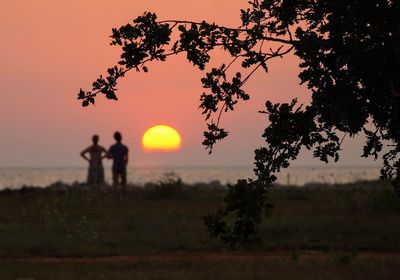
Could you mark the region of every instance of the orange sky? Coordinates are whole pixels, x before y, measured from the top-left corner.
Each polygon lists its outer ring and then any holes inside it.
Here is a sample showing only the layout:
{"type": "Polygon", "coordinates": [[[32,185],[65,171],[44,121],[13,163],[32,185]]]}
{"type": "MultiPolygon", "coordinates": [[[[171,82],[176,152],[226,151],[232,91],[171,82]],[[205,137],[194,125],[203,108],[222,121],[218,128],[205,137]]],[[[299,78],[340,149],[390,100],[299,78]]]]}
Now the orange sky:
{"type": "MultiPolygon", "coordinates": [[[[261,134],[265,125],[265,117],[256,112],[263,109],[266,98],[275,101],[288,101],[295,96],[306,103],[310,96],[304,86],[299,86],[297,60],[291,56],[270,65],[270,74],[267,76],[261,72],[254,76],[246,88],[251,95],[251,100],[238,106],[234,112],[224,115],[222,123],[230,133],[229,138],[216,146],[214,154],[210,157],[201,145],[202,133],[206,126],[198,106],[202,89],[200,84],[201,72],[188,64],[182,56],[169,59],[167,63],[150,65],[150,74],[132,73],[120,83],[118,94],[120,100],[114,103],[99,96],[96,107],[82,108],[75,97],[80,87],[88,89],[92,81],[118,60],[119,51],[109,45],[111,29],[126,23],[146,11],[155,11],[161,19],[183,19],[206,20],[237,27],[239,23],[239,10],[247,5],[247,1],[229,0],[178,1],[152,0],[133,1],[129,0],[70,0],[66,1],[42,0],[0,1],[0,33],[2,37],[0,48],[0,125],[1,129],[0,146],[0,166],[74,166],[86,164],[79,157],[79,152],[89,144],[91,135],[100,134],[100,143],[107,147],[112,143],[112,134],[116,129],[122,132],[124,142],[130,147],[133,166],[173,165],[251,165],[253,161],[253,150],[262,144],[261,134]],[[180,152],[167,154],[148,154],[141,150],[141,136],[148,127],[161,123],[171,125],[181,133],[183,144],[180,152]]],[[[344,158],[348,164],[365,163],[358,158],[361,153],[360,144],[348,145],[349,153],[344,158]]],[[[299,164],[316,164],[307,156],[303,156],[299,164]]]]}

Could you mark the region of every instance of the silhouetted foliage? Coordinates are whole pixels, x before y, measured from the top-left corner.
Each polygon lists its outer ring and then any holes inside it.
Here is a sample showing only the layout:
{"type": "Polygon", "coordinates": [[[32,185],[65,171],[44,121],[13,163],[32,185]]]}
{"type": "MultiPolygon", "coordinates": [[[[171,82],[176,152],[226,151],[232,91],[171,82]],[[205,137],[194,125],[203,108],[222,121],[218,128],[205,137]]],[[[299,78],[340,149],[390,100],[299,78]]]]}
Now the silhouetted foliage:
{"type": "Polygon", "coordinates": [[[184,184],[181,178],[179,178],[176,174],[172,173],[166,173],[163,178],[156,182],[149,183],[145,184],[144,188],[145,192],[145,196],[148,198],[154,198],[158,199],[163,198],[171,198],[182,197],[183,193],[184,184]]]}
{"type": "Polygon", "coordinates": [[[400,22],[400,2],[391,0],[340,0],[332,1],[298,0],[250,0],[248,9],[241,11],[241,26],[237,28],[221,26],[214,23],[171,20],[159,21],[154,13],[146,13],[128,24],[112,31],[112,44],[122,47],[122,54],[117,66],[108,69],[108,77],[101,77],[94,83],[91,91],[80,90],[78,97],[84,106],[94,103],[97,94],[102,93],[109,99],[117,99],[115,92],[118,79],[132,69],[147,72],[148,63],[155,60],[163,61],[172,55],[185,53],[188,60],[201,70],[205,70],[211,58],[211,51],[217,48],[229,53],[231,61],[207,72],[201,82],[205,90],[200,98],[200,109],[209,123],[203,144],[211,152],[215,142],[229,135],[220,125],[221,113],[233,110],[238,101],[249,99],[250,95],[243,90],[243,86],[257,69],[268,72],[268,61],[292,52],[301,60],[299,77],[308,87],[312,94],[312,101],[308,106],[298,105],[295,99],[291,103],[274,104],[266,102],[266,127],[264,134],[265,146],[255,150],[255,166],[256,180],[241,180],[235,186],[231,186],[223,208],[205,218],[210,233],[232,246],[250,243],[257,240],[257,228],[263,212],[268,213],[271,207],[265,201],[266,194],[281,168],[287,168],[292,160],[296,159],[302,147],[313,151],[314,156],[325,162],[338,160],[344,135],[352,137],[364,131],[367,137],[362,156],[382,157],[385,163],[381,171],[382,178],[393,178],[394,188],[400,188],[400,22]],[[232,65],[239,65],[242,70],[232,74],[232,65]],[[176,31],[180,37],[171,42],[172,33],[176,31]],[[235,215],[232,225],[225,221],[235,215]],[[388,152],[382,152],[386,145],[388,152]]]}

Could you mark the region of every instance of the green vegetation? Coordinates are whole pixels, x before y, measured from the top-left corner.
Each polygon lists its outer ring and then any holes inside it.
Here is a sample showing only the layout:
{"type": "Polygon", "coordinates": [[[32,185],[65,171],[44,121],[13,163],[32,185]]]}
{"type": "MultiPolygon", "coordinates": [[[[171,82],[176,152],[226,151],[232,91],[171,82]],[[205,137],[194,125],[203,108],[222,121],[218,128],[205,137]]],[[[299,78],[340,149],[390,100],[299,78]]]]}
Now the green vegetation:
{"type": "MultiPolygon", "coordinates": [[[[218,206],[226,192],[221,188],[210,188],[184,185],[181,181],[166,180],[157,184],[152,184],[143,189],[135,188],[125,193],[115,192],[85,192],[75,187],[62,192],[51,189],[25,189],[18,191],[4,191],[0,193],[0,256],[7,257],[36,256],[73,256],[148,255],[181,251],[217,251],[223,249],[223,245],[208,236],[203,220],[209,209],[218,206]]],[[[304,188],[275,187],[269,194],[269,200],[276,206],[271,216],[264,221],[260,228],[260,232],[263,242],[247,249],[264,251],[279,250],[292,251],[315,250],[333,251],[342,250],[354,252],[363,251],[400,251],[400,202],[391,189],[382,182],[370,182],[337,187],[319,186],[311,186],[304,188]]]]}
{"type": "Polygon", "coordinates": [[[54,187],[43,189],[25,188],[18,191],[4,191],[0,193],[0,279],[189,279],[258,279],[262,278],[287,279],[392,279],[400,272],[400,250],[400,201],[385,182],[366,182],[339,186],[311,185],[304,188],[278,186],[269,192],[269,199],[274,205],[273,214],[261,224],[260,232],[263,242],[239,251],[227,251],[221,243],[208,236],[202,219],[212,207],[217,207],[227,191],[216,185],[187,185],[172,177],[167,177],[159,183],[148,184],[145,188],[132,188],[126,192],[101,191],[89,192],[75,185],[66,189],[54,187]]]}

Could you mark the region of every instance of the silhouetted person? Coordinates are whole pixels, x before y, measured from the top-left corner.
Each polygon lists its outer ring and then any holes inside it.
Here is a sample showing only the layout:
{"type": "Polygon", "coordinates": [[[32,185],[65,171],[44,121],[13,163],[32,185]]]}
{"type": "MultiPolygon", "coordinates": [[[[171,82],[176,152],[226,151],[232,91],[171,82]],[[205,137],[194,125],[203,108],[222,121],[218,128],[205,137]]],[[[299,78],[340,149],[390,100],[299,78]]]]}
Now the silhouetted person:
{"type": "Polygon", "coordinates": [[[87,184],[91,186],[96,185],[100,185],[104,183],[104,171],[102,163],[102,159],[108,156],[108,153],[106,149],[98,144],[99,140],[99,136],[95,134],[92,138],[93,144],[84,150],[80,153],[83,158],[89,162],[89,166],[87,180],[87,184]],[[89,155],[89,157],[86,156],[87,152],[89,155]]]}
{"type": "Polygon", "coordinates": [[[119,184],[119,180],[120,180],[120,184],[124,187],[126,186],[126,177],[127,175],[126,168],[128,161],[128,147],[121,143],[122,139],[122,135],[118,132],[114,132],[114,138],[116,141],[116,143],[110,147],[109,152],[110,157],[113,159],[112,171],[113,177],[113,186],[115,187],[119,184]]]}

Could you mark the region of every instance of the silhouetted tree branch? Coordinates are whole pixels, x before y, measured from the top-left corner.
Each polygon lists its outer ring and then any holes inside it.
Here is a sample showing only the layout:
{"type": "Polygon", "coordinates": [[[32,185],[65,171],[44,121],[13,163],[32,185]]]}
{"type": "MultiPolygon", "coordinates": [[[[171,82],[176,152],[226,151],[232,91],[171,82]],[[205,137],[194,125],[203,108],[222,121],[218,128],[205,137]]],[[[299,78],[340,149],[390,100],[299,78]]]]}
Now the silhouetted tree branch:
{"type": "Polygon", "coordinates": [[[241,26],[235,28],[220,26],[214,23],[173,20],[158,21],[154,13],[146,13],[129,24],[113,30],[111,44],[122,48],[121,59],[116,66],[108,69],[106,77],[101,76],[94,82],[91,91],[80,90],[78,97],[84,107],[95,103],[96,95],[103,94],[109,99],[117,100],[116,91],[117,81],[132,69],[147,72],[149,63],[153,61],[165,61],[169,56],[185,53],[188,61],[205,72],[215,48],[225,51],[231,58],[228,64],[210,68],[201,81],[205,90],[200,98],[200,107],[208,122],[203,143],[210,152],[217,141],[229,135],[220,125],[222,113],[234,110],[236,103],[250,99],[250,95],[243,90],[243,86],[258,69],[268,72],[268,62],[292,52],[301,60],[299,77],[312,93],[312,101],[308,106],[298,105],[296,99],[290,103],[274,104],[266,101],[266,127],[263,135],[265,146],[255,150],[255,168],[256,180],[241,180],[235,185],[230,187],[223,207],[205,218],[210,234],[219,238],[233,247],[258,241],[258,226],[261,222],[263,213],[270,213],[271,205],[266,202],[266,194],[282,168],[287,168],[303,148],[313,151],[314,156],[327,163],[331,159],[338,161],[343,140],[338,133],[354,137],[363,131],[367,137],[362,156],[383,159],[382,178],[393,179],[393,184],[396,189],[400,188],[400,38],[400,2],[388,0],[347,0],[327,1],[305,0],[251,0],[248,9],[241,11],[241,26]],[[234,215],[233,224],[229,224],[226,219],[234,215]],[[368,129],[368,122],[376,128],[373,132],[368,129]],[[233,67],[242,69],[234,73],[230,73],[233,67]],[[381,155],[385,145],[389,151],[381,155]]]}

